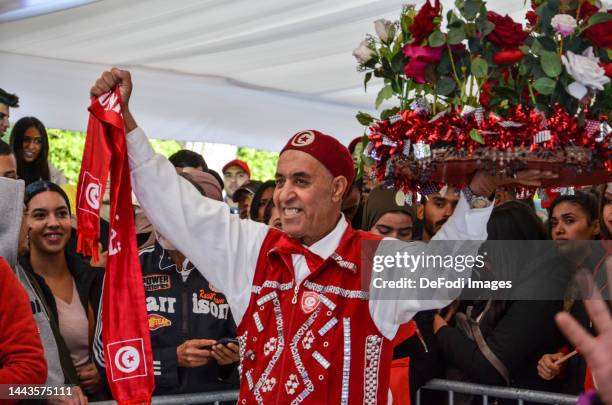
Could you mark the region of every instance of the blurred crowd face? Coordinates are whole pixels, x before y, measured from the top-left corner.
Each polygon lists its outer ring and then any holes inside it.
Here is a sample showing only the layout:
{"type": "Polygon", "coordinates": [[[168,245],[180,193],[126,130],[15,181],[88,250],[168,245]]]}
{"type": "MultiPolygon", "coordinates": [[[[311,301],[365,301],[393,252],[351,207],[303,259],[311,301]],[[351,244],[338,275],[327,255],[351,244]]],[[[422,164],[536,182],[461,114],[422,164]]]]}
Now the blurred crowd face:
{"type": "Polygon", "coordinates": [[[446,192],[443,196],[438,193],[434,193],[427,196],[425,205],[419,204],[417,211],[417,215],[419,219],[423,220],[424,229],[423,236],[423,240],[429,240],[439,231],[442,226],[453,213],[459,200],[458,190],[449,186],[446,192]]]}
{"type": "Polygon", "coordinates": [[[40,253],[46,255],[52,255],[62,252],[67,244],[71,234],[71,223],[69,210],[65,201],[60,194],[50,191],[46,191],[38,194],[31,199],[27,207],[25,221],[28,231],[30,243],[30,251],[40,253]]]}
{"type": "Polygon", "coordinates": [[[3,103],[0,103],[0,137],[3,136],[10,125],[9,120],[9,106],[3,103]]]}
{"type": "Polygon", "coordinates": [[[42,147],[43,140],[41,135],[37,128],[33,127],[29,127],[26,131],[24,135],[23,142],[23,160],[29,163],[36,160],[40,154],[42,147]]]}
{"type": "Polygon", "coordinates": [[[243,219],[248,219],[249,217],[249,213],[251,205],[253,199],[253,195],[249,193],[243,193],[241,198],[238,200],[239,214],[240,218],[243,219]]]}
{"type": "Polygon", "coordinates": [[[589,219],[586,212],[577,204],[570,202],[560,202],[554,209],[549,220],[550,222],[552,239],[557,241],[570,240],[589,240],[594,239],[599,232],[599,228],[598,221],[593,221],[589,224],[589,219]]]}
{"type": "Polygon", "coordinates": [[[257,220],[261,221],[264,217],[264,214],[265,208],[267,204],[273,197],[274,192],[274,188],[273,187],[269,187],[264,190],[262,194],[261,193],[260,203],[257,214],[258,216],[257,220]]]}
{"type": "Polygon", "coordinates": [[[0,177],[5,177],[15,179],[17,179],[17,167],[16,160],[14,154],[9,154],[7,155],[0,155],[0,177]]]}
{"type": "Polygon", "coordinates": [[[499,205],[508,201],[510,201],[514,200],[515,191],[511,189],[509,190],[502,188],[498,188],[495,193],[495,206],[499,205]]]}
{"type": "Polygon", "coordinates": [[[355,186],[352,186],[348,194],[344,198],[342,205],[342,211],[348,222],[352,221],[358,211],[361,198],[361,190],[355,186]]]}
{"type": "Polygon", "coordinates": [[[239,167],[235,166],[230,166],[225,170],[223,174],[224,178],[225,189],[227,196],[231,198],[235,191],[248,181],[249,177],[247,173],[239,167]]]}
{"type": "Polygon", "coordinates": [[[328,170],[313,157],[306,153],[294,150],[288,150],[281,154],[278,162],[276,178],[276,188],[274,192],[274,203],[279,210],[283,230],[291,237],[298,239],[306,245],[310,245],[323,237],[333,229],[340,217],[340,210],[343,194],[347,186],[347,180],[342,176],[334,178],[328,170]]]}
{"type": "Polygon", "coordinates": [[[278,228],[276,229],[282,230],[282,223],[280,217],[280,210],[274,205],[273,204],[271,211],[271,215],[267,225],[271,227],[278,228]]]}
{"type": "Polygon", "coordinates": [[[370,230],[371,233],[385,237],[390,237],[405,241],[412,241],[413,223],[412,218],[407,214],[403,212],[390,212],[381,216],[370,230]]]}

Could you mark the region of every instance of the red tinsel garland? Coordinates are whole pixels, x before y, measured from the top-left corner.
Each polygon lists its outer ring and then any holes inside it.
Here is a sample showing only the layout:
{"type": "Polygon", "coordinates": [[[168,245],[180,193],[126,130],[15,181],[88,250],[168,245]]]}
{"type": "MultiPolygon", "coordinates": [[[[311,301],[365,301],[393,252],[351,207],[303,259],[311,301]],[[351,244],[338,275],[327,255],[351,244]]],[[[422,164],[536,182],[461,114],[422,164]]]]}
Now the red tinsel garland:
{"type": "Polygon", "coordinates": [[[547,117],[541,112],[535,109],[525,109],[520,105],[510,109],[506,117],[501,117],[493,113],[471,108],[455,109],[437,115],[433,117],[425,110],[421,109],[401,111],[398,115],[376,123],[369,127],[370,144],[365,153],[377,161],[377,177],[405,191],[419,191],[423,183],[429,182],[427,164],[416,165],[418,173],[412,173],[418,180],[395,169],[392,165],[399,162],[410,163],[426,162],[429,160],[413,156],[413,144],[426,143],[432,152],[440,148],[450,148],[456,150],[456,159],[474,159],[474,151],[484,149],[494,152],[515,152],[516,148],[533,152],[556,152],[566,147],[576,146],[586,148],[592,151],[593,155],[600,157],[606,171],[612,172],[611,133],[601,133],[599,126],[609,118],[603,115],[597,119],[587,119],[586,125],[580,125],[577,119],[558,105],[553,106],[553,112],[547,117]]]}

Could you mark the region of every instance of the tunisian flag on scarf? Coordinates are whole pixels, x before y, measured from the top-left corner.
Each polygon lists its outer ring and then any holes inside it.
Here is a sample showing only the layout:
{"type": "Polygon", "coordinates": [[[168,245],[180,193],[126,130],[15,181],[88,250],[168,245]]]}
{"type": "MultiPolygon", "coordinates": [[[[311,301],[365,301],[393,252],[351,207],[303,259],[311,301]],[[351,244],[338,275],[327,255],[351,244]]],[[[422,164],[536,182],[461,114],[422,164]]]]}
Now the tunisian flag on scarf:
{"type": "Polygon", "coordinates": [[[78,250],[85,255],[97,258],[101,204],[110,169],[111,179],[111,192],[110,229],[103,295],[103,329],[102,333],[107,377],[114,399],[123,404],[150,403],[154,388],[153,359],[149,333],[141,268],[138,256],[132,207],[130,175],[119,89],[115,90],[92,100],[86,140],[77,193],[78,250]]]}

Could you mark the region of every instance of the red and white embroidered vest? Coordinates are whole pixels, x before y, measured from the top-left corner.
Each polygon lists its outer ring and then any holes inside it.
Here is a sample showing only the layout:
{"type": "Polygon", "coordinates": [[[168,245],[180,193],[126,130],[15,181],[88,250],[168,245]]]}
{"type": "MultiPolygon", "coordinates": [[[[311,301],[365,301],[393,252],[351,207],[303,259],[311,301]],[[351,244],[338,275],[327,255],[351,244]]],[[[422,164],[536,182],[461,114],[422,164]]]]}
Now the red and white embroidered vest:
{"type": "Polygon", "coordinates": [[[369,308],[368,291],[362,287],[361,272],[361,241],[380,239],[370,234],[348,227],[336,251],[305,278],[302,283],[296,286],[291,255],[298,252],[295,248],[296,242],[277,230],[270,229],[261,249],[254,278],[250,303],[238,329],[241,349],[241,384],[239,404],[295,404],[299,403],[322,404],[387,404],[392,344],[379,331],[371,317],[369,308]]]}

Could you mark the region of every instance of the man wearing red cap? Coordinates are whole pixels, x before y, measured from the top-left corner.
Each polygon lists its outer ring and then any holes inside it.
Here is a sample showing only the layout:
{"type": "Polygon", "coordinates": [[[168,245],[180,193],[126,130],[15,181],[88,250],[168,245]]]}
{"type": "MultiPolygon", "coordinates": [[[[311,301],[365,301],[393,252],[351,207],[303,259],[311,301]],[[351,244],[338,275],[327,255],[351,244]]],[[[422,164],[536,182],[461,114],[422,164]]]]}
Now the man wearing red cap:
{"type": "Polygon", "coordinates": [[[239,188],[250,180],[251,173],[247,163],[239,159],[235,159],[225,164],[222,170],[226,195],[225,201],[230,207],[232,213],[238,213],[238,204],[233,201],[233,195],[239,188]]]}
{"type": "MultiPolygon", "coordinates": [[[[124,104],[124,113],[131,172],[136,194],[155,227],[194,263],[204,276],[226,295],[239,328],[242,370],[240,404],[264,403],[273,404],[298,403],[387,404],[392,340],[401,324],[407,322],[417,311],[447,304],[449,299],[435,301],[401,300],[385,301],[370,299],[370,291],[362,287],[361,245],[366,240],[379,241],[377,236],[353,230],[341,214],[342,198],[355,176],[349,151],[334,138],[313,130],[302,131],[292,136],[281,152],[277,168],[274,202],[279,209],[284,232],[229,214],[224,204],[200,197],[190,184],[177,176],[171,164],[163,157],[155,154],[146,137],[129,112],[128,103],[132,87],[129,72],[114,69],[103,73],[91,90],[92,96],[99,96],[119,84],[124,104]]],[[[486,240],[486,223],[493,206],[472,210],[465,195],[460,200],[455,211],[434,238],[442,240],[486,240]]],[[[470,184],[471,194],[491,195],[502,180],[479,173],[470,184]]],[[[405,248],[411,255],[427,251],[428,244],[414,242],[405,248]]]]}

